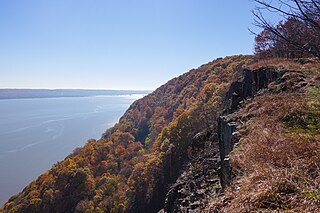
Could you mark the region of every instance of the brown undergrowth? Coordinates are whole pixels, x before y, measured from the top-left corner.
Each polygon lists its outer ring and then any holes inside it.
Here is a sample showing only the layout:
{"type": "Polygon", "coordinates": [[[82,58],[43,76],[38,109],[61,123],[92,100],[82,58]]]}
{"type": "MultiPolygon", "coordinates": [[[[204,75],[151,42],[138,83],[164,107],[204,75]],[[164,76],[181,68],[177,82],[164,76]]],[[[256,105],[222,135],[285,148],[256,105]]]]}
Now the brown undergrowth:
{"type": "Polygon", "coordinates": [[[311,88],[304,94],[292,93],[266,94],[256,97],[243,108],[239,113],[243,124],[241,128],[242,136],[237,147],[233,151],[231,155],[231,160],[233,171],[235,175],[233,183],[225,190],[224,195],[213,199],[210,203],[208,212],[317,212],[320,208],[320,113],[320,109],[319,88],[311,88]]]}
{"type": "Polygon", "coordinates": [[[248,68],[246,69],[254,70],[263,67],[274,67],[278,69],[291,70],[295,70],[306,71],[310,73],[314,72],[319,73],[320,71],[320,66],[319,59],[314,59],[310,58],[297,60],[290,59],[292,60],[281,58],[273,58],[269,59],[266,59],[254,60],[244,68],[248,68]]]}

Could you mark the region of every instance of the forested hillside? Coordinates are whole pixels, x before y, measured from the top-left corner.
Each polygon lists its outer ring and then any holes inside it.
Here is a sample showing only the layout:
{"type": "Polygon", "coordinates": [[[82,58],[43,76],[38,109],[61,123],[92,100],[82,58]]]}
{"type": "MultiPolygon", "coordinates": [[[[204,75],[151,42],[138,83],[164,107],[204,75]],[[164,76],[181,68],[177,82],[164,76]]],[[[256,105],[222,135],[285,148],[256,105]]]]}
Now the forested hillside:
{"type": "Polygon", "coordinates": [[[4,212],[83,212],[87,211],[100,212],[156,212],[162,208],[168,186],[176,180],[185,163],[192,153],[193,136],[204,129],[213,130],[216,126],[216,119],[223,106],[223,97],[230,83],[241,76],[243,66],[251,61],[252,56],[235,56],[218,59],[173,79],[150,94],[132,104],[116,126],[107,131],[99,141],[89,140],[85,146],[76,150],[64,160],[56,164],[47,172],[31,183],[19,194],[10,198],[3,208],[4,212]]]}
{"type": "Polygon", "coordinates": [[[320,148],[319,141],[319,79],[320,64],[314,60],[292,61],[278,59],[257,61],[251,56],[233,56],[218,59],[173,79],[150,94],[133,103],[115,126],[107,130],[99,140],[89,140],[83,148],[78,148],[64,160],[58,163],[31,183],[20,193],[10,198],[3,207],[2,212],[159,212],[182,212],[191,210],[213,212],[234,212],[281,210],[313,211],[319,207],[319,154],[320,148]],[[231,161],[229,166],[227,148],[230,153],[231,161]],[[221,161],[216,158],[217,153],[221,156],[221,161]],[[237,147],[232,151],[233,146],[237,147]]]}
{"type": "Polygon", "coordinates": [[[78,149],[28,185],[23,191],[9,199],[2,208],[2,212],[109,212],[113,213],[176,212],[317,212],[320,208],[320,66],[319,57],[320,39],[320,1],[307,1],[271,1],[255,0],[258,6],[253,12],[257,26],[262,27],[262,32],[256,34],[255,56],[242,55],[220,58],[171,80],[148,95],[133,103],[115,126],[107,130],[98,141],[90,139],[84,147],[78,149]],[[262,13],[266,10],[278,13],[285,18],[273,26],[262,13]]]}

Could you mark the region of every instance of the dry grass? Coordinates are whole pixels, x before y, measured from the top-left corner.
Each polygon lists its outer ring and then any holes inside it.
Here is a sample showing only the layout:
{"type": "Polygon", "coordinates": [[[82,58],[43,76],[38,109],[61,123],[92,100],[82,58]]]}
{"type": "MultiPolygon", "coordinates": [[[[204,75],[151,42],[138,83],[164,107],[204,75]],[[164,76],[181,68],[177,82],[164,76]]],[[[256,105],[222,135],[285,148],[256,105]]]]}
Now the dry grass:
{"type": "Polygon", "coordinates": [[[317,212],[320,208],[320,136],[318,127],[320,122],[320,105],[319,96],[313,96],[306,97],[302,94],[292,93],[282,93],[275,95],[265,95],[257,97],[243,109],[241,111],[242,119],[245,124],[243,127],[243,136],[238,146],[231,155],[232,167],[237,176],[236,180],[233,183],[225,192],[224,196],[217,198],[212,201],[208,212],[317,212]]]}
{"type": "Polygon", "coordinates": [[[302,66],[301,64],[295,61],[286,59],[277,58],[273,58],[271,59],[260,60],[255,62],[254,61],[251,65],[250,63],[247,68],[252,69],[257,69],[263,67],[274,67],[281,68],[289,70],[300,70],[302,66]]]}
{"type": "Polygon", "coordinates": [[[308,72],[312,71],[316,72],[320,72],[320,61],[315,59],[308,59],[300,61],[296,60],[279,58],[271,58],[273,59],[269,59],[254,61],[250,64],[249,64],[245,67],[252,70],[258,69],[262,67],[274,67],[279,69],[290,70],[295,70],[308,71],[308,72]]]}

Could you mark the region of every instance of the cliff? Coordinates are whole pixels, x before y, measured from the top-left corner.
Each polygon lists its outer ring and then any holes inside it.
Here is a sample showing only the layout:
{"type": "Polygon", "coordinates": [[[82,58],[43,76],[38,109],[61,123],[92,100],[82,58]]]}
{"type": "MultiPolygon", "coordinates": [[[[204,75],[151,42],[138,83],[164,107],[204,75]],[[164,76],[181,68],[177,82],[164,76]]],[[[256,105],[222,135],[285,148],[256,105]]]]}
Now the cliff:
{"type": "MultiPolygon", "coordinates": [[[[219,119],[220,128],[219,135],[220,141],[221,171],[220,176],[224,192],[210,199],[204,212],[269,212],[273,211],[282,212],[317,212],[319,208],[319,187],[320,139],[319,135],[320,121],[319,70],[318,65],[310,66],[303,65],[299,67],[290,65],[291,67],[268,66],[254,70],[254,73],[249,70],[245,71],[243,80],[232,84],[226,96],[231,102],[226,114],[219,119]]],[[[293,62],[286,62],[287,65],[293,62]]]]}
{"type": "Polygon", "coordinates": [[[236,212],[280,210],[303,210],[312,211],[319,206],[319,168],[320,164],[319,127],[319,64],[315,62],[271,61],[262,63],[249,56],[234,56],[218,59],[173,79],[150,94],[132,104],[116,125],[105,132],[99,141],[91,140],[82,148],[76,150],[63,161],[55,165],[17,195],[12,197],[3,207],[3,212],[200,212],[236,212]],[[271,186],[260,189],[260,182],[271,186]],[[276,178],[281,174],[283,179],[276,178]]]}

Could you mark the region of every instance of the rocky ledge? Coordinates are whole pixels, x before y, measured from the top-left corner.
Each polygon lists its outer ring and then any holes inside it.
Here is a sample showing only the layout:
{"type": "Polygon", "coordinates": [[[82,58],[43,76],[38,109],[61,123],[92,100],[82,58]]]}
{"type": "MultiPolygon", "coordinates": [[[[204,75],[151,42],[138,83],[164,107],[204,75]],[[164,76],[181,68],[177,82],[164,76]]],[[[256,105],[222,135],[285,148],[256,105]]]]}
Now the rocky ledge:
{"type": "Polygon", "coordinates": [[[165,207],[160,212],[166,213],[185,212],[195,213],[204,211],[204,207],[208,199],[218,195],[230,182],[232,178],[232,169],[229,160],[229,155],[239,140],[241,136],[238,130],[241,126],[239,119],[238,110],[249,100],[268,91],[277,92],[303,90],[307,85],[306,77],[304,73],[295,71],[278,69],[269,67],[253,70],[244,69],[242,78],[232,83],[226,94],[225,99],[226,107],[218,119],[218,128],[215,132],[208,134],[208,130],[197,134],[194,139],[196,143],[205,143],[204,147],[196,152],[175,183],[171,185],[166,196],[165,207]]]}

